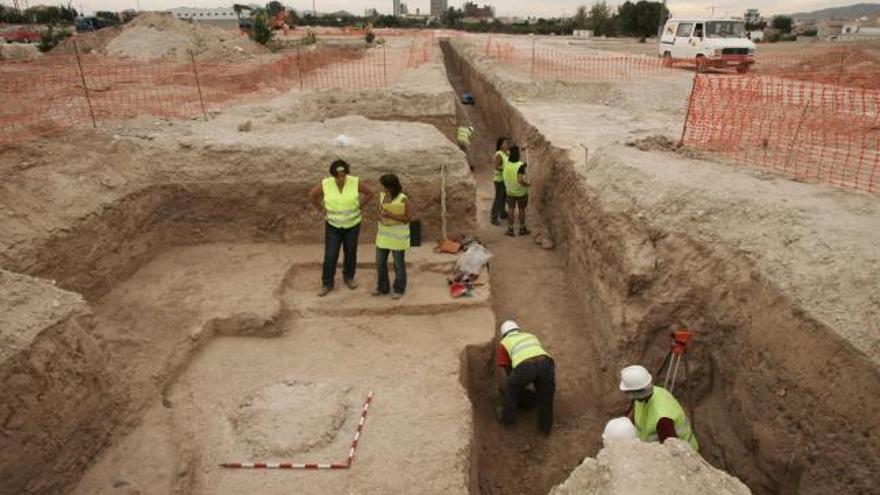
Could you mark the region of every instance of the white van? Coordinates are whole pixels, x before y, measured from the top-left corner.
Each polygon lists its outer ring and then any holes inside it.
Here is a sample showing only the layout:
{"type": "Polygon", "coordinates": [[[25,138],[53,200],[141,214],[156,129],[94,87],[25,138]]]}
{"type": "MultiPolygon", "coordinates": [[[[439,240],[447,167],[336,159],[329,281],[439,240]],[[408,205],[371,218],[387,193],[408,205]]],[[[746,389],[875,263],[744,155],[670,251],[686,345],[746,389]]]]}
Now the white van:
{"type": "Polygon", "coordinates": [[[694,63],[698,71],[703,71],[710,67],[735,67],[739,73],[745,73],[755,61],[755,45],[748,37],[744,22],[735,20],[688,18],[690,19],[671,19],[666,22],[660,39],[659,56],[663,58],[665,63],[671,66],[674,62],[685,61],[694,63]]]}

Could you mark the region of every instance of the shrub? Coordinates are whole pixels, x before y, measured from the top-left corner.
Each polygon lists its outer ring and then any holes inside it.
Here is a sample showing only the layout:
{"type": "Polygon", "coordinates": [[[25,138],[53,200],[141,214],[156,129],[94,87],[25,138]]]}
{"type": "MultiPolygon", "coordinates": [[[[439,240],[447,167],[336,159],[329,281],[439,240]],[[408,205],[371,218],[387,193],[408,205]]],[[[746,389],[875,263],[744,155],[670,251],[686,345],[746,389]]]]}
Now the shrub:
{"type": "Polygon", "coordinates": [[[370,44],[374,41],[376,37],[374,33],[371,31],[367,31],[365,35],[365,39],[366,43],[370,44]]]}
{"type": "Polygon", "coordinates": [[[44,32],[41,35],[40,41],[37,48],[42,52],[47,52],[51,50],[61,42],[71,36],[70,32],[66,30],[58,30],[56,31],[54,27],[50,25],[48,29],[44,32]]]}

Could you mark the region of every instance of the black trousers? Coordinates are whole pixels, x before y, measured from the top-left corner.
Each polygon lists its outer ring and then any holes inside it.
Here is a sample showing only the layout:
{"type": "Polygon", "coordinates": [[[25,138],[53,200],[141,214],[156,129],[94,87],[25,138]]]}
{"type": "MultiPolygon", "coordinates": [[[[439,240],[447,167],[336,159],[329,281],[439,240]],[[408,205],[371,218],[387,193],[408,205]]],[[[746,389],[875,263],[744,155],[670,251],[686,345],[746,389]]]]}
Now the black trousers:
{"type": "Polygon", "coordinates": [[[555,365],[551,357],[537,361],[528,361],[521,363],[513,369],[507,380],[502,413],[502,420],[505,424],[512,425],[515,421],[515,416],[520,398],[528,384],[534,383],[537,405],[537,416],[539,429],[547,434],[551,431],[553,422],[553,404],[555,392],[555,365]]]}
{"type": "Polygon", "coordinates": [[[491,210],[491,218],[495,219],[499,218],[503,219],[507,219],[506,204],[506,190],[504,182],[494,182],[495,194],[491,210]]]}
{"type": "Polygon", "coordinates": [[[325,248],[322,272],[322,283],[324,287],[333,289],[340,247],[343,252],[343,275],[345,281],[354,280],[357,262],[357,252],[360,224],[350,228],[341,228],[335,227],[325,222],[325,248]]]}

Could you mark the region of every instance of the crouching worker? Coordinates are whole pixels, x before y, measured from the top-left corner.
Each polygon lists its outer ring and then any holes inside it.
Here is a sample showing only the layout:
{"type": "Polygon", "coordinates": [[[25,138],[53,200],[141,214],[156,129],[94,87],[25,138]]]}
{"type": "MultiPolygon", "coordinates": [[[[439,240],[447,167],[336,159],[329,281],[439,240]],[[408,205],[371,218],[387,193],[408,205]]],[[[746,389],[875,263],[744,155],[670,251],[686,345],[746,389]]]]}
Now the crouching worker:
{"type": "Polygon", "coordinates": [[[531,399],[527,386],[533,384],[535,389],[534,398],[537,408],[538,428],[547,435],[551,432],[553,421],[553,405],[555,390],[555,365],[553,360],[544,349],[536,336],[521,330],[515,321],[508,320],[501,325],[501,340],[496,352],[496,365],[506,370],[507,376],[504,391],[503,405],[500,416],[502,422],[509,426],[514,424],[517,407],[527,408],[531,399]]]}
{"type": "Polygon", "coordinates": [[[699,446],[684,410],[676,399],[666,389],[653,385],[653,379],[649,372],[642,366],[635,365],[626,367],[620,372],[621,379],[619,388],[633,403],[632,420],[636,428],[638,436],[642,441],[658,441],[662,443],[668,438],[676,437],[690,445],[695,451],[699,451],[699,446]]]}

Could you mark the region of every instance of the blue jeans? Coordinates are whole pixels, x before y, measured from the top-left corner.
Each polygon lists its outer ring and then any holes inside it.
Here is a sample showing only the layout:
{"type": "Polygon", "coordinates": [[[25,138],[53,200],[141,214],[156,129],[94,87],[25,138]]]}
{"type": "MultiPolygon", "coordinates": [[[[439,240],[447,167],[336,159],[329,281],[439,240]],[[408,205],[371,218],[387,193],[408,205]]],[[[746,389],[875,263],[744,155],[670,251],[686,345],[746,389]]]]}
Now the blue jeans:
{"type": "Polygon", "coordinates": [[[377,282],[377,288],[378,292],[385,294],[389,293],[390,289],[388,266],[388,258],[389,252],[392,253],[395,273],[395,278],[393,286],[394,293],[405,294],[407,284],[405,258],[406,250],[389,250],[376,247],[376,263],[378,279],[377,282]]]}
{"type": "Polygon", "coordinates": [[[343,251],[343,275],[345,281],[354,280],[357,261],[357,252],[360,224],[350,228],[341,228],[335,227],[325,222],[325,248],[322,272],[322,283],[324,287],[333,288],[340,247],[343,251]]]}
{"type": "Polygon", "coordinates": [[[504,182],[494,182],[495,191],[495,195],[491,210],[491,218],[495,219],[499,218],[503,219],[507,219],[506,204],[506,190],[504,182]]]}

